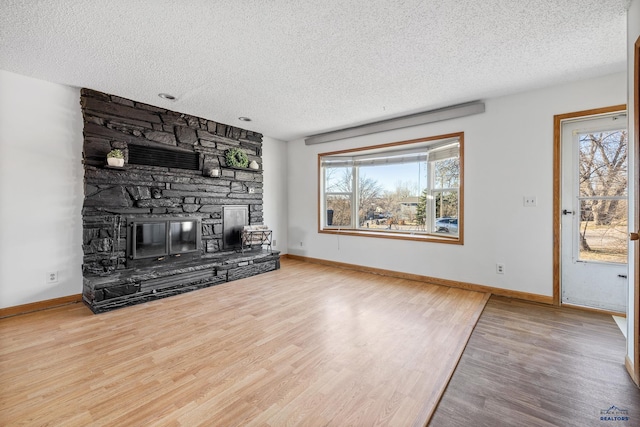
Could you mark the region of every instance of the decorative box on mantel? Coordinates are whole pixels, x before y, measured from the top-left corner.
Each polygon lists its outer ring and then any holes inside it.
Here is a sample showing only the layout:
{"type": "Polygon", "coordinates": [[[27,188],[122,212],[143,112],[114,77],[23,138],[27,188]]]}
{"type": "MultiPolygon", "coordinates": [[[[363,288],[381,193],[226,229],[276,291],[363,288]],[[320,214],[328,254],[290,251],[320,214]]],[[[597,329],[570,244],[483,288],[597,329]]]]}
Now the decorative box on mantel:
{"type": "Polygon", "coordinates": [[[87,89],[81,89],[81,103],[84,120],[84,138],[83,153],[85,192],[83,211],[83,251],[84,300],[95,313],[221,283],[280,268],[279,253],[259,250],[242,253],[240,235],[243,225],[263,225],[263,190],[262,135],[256,132],[87,89]],[[225,151],[231,148],[241,150],[258,168],[231,169],[223,162],[225,151]],[[105,156],[113,149],[122,150],[126,165],[122,168],[108,168],[105,156]],[[224,212],[242,212],[225,218],[224,212]]]}

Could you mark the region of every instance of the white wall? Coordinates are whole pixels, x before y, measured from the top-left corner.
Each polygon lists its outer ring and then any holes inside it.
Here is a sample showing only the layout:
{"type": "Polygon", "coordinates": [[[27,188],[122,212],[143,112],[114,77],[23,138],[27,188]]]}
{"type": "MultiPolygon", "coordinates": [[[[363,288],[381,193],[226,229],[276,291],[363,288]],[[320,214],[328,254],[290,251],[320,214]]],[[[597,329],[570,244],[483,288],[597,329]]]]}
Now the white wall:
{"type": "MultiPolygon", "coordinates": [[[[628,39],[628,105],[629,129],[629,141],[635,141],[635,130],[633,126],[633,118],[638,116],[639,112],[634,110],[634,52],[635,41],[640,37],[640,0],[633,0],[628,11],[628,21],[627,25],[628,39]]],[[[634,353],[634,337],[639,332],[635,330],[635,323],[634,318],[636,298],[633,280],[640,272],[635,271],[635,266],[631,261],[629,275],[630,281],[627,317],[627,354],[630,361],[635,362],[634,353]]],[[[640,224],[636,224],[636,221],[633,203],[630,203],[630,231],[637,231],[640,224]]],[[[630,183],[629,194],[635,194],[634,187],[637,184],[634,179],[630,179],[630,183]]],[[[630,260],[635,259],[635,244],[630,244],[630,260]]],[[[630,155],[629,164],[635,164],[636,160],[634,154],[634,150],[630,150],[630,155]]],[[[640,370],[640,367],[634,366],[636,373],[640,370]]]]}
{"type": "Polygon", "coordinates": [[[26,77],[0,70],[0,308],[82,293],[82,225],[81,212],[83,201],[82,133],[82,117],[79,103],[80,95],[77,89],[26,77]],[[59,277],[58,284],[45,284],[45,274],[57,270],[59,277]]]}
{"type": "Polygon", "coordinates": [[[262,155],[264,174],[263,204],[264,212],[264,223],[270,227],[273,231],[273,238],[277,244],[273,248],[281,251],[281,255],[287,253],[288,230],[287,223],[287,202],[288,198],[287,189],[287,142],[263,136],[262,155]]]}
{"type": "Polygon", "coordinates": [[[304,256],[477,284],[549,296],[553,295],[552,278],[553,124],[553,115],[626,103],[626,72],[614,75],[487,100],[485,113],[464,118],[306,147],[303,140],[290,141],[289,147],[289,253],[304,256]],[[317,153],[411,139],[461,131],[465,131],[465,155],[464,246],[352,236],[338,236],[317,233],[317,153]],[[537,196],[537,208],[523,208],[523,196],[537,196]],[[506,274],[498,275],[495,271],[497,261],[506,264],[506,274]]]}

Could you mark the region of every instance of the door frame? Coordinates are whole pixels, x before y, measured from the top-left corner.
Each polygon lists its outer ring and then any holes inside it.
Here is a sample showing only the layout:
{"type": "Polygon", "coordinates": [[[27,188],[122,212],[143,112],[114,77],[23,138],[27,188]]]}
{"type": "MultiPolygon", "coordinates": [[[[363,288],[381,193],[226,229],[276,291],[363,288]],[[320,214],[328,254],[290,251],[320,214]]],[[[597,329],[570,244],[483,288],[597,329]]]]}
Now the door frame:
{"type": "MultiPolygon", "coordinates": [[[[607,114],[627,110],[627,104],[621,104],[602,108],[586,110],[557,115],[554,115],[553,170],[553,304],[558,306],[562,305],[560,295],[561,265],[561,204],[562,160],[561,153],[562,131],[561,126],[563,121],[577,118],[607,114]]],[[[601,311],[603,310],[593,309],[595,311],[601,311]]]]}
{"type": "MultiPolygon", "coordinates": [[[[633,147],[634,157],[633,173],[634,185],[634,216],[636,233],[640,227],[640,37],[638,37],[633,47],[634,78],[633,82],[632,95],[629,101],[633,103],[633,117],[629,119],[629,127],[633,127],[634,133],[633,147]]],[[[634,337],[627,337],[627,346],[632,341],[634,349],[633,361],[628,360],[629,353],[628,349],[625,364],[629,373],[636,385],[640,386],[640,244],[637,239],[634,243],[634,259],[629,261],[634,263],[634,276],[631,282],[634,290],[632,294],[634,301],[634,311],[629,313],[632,318],[627,320],[627,323],[633,322],[634,328],[634,337]]]]}

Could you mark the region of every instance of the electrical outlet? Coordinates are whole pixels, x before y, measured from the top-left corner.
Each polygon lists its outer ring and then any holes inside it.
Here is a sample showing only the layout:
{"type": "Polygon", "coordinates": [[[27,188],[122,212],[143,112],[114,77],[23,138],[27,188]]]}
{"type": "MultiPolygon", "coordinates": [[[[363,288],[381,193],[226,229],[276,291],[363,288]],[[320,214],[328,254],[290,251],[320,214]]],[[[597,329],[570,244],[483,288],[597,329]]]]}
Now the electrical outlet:
{"type": "Polygon", "coordinates": [[[505,265],[501,263],[497,263],[496,266],[496,273],[499,274],[504,274],[505,272],[505,265]]]}
{"type": "Polygon", "coordinates": [[[536,197],[534,196],[524,196],[523,201],[524,208],[525,207],[535,207],[536,205],[536,197]]]}
{"type": "Polygon", "coordinates": [[[300,246],[301,248],[305,246],[304,245],[303,241],[300,241],[300,246]]]}
{"type": "Polygon", "coordinates": [[[272,247],[276,247],[277,242],[276,239],[273,239],[272,245],[274,246],[272,247]]]}
{"type": "Polygon", "coordinates": [[[58,272],[56,271],[51,271],[53,272],[48,272],[46,275],[46,283],[49,284],[57,283],[58,281],[58,272]]]}

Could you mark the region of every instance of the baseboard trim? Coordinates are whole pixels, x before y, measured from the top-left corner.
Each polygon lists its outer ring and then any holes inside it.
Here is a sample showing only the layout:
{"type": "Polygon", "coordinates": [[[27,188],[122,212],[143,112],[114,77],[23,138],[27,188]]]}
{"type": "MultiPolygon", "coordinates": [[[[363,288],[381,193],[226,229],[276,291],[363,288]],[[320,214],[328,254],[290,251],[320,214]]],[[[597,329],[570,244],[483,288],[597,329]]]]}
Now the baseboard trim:
{"type": "Polygon", "coordinates": [[[470,283],[432,277],[401,272],[333,261],[296,255],[287,254],[286,258],[300,261],[353,270],[397,278],[412,280],[432,284],[464,289],[474,291],[488,293],[501,296],[546,304],[553,305],[553,297],[542,295],[504,289],[470,283]]]}
{"type": "Polygon", "coordinates": [[[640,376],[633,368],[633,364],[630,358],[626,354],[625,359],[625,367],[628,373],[636,385],[636,386],[640,387],[640,376]]]}
{"type": "Polygon", "coordinates": [[[82,294],[77,294],[31,303],[15,306],[0,309],[0,318],[3,318],[27,313],[44,310],[64,305],[81,302],[82,298],[82,294]]]}

